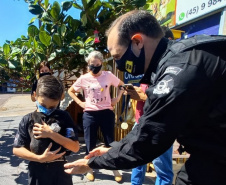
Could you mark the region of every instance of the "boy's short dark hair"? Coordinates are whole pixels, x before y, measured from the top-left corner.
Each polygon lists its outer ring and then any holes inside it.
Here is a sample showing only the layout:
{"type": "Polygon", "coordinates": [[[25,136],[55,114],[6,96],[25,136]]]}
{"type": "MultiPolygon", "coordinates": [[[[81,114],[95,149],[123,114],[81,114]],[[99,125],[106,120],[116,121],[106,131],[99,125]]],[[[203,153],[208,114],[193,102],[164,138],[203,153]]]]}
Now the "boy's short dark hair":
{"type": "Polygon", "coordinates": [[[55,100],[61,100],[61,99],[64,89],[62,82],[57,78],[53,76],[49,75],[47,75],[40,78],[39,78],[36,91],[37,96],[42,96],[55,100]]]}

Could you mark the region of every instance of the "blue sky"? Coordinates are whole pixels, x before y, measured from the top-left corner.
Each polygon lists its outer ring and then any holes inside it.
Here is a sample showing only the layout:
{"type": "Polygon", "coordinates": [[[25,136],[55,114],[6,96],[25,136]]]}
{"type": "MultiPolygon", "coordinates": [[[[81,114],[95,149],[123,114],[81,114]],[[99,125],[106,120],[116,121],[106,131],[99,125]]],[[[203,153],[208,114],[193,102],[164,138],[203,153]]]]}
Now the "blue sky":
{"type": "MultiPolygon", "coordinates": [[[[23,1],[25,0],[0,0],[0,47],[1,45],[2,47],[5,42],[5,40],[14,41],[18,38],[20,38],[22,34],[23,35],[27,36],[27,31],[28,25],[30,21],[35,15],[31,14],[28,10],[28,4],[23,1]]],[[[80,14],[78,10],[72,7],[66,14],[70,14],[73,18],[79,19],[80,18],[80,14]]],[[[52,4],[55,1],[53,0],[48,1],[52,4]]],[[[58,2],[60,3],[66,0],[58,0],[58,2]]],[[[37,23],[37,20],[34,22],[37,23]]]]}

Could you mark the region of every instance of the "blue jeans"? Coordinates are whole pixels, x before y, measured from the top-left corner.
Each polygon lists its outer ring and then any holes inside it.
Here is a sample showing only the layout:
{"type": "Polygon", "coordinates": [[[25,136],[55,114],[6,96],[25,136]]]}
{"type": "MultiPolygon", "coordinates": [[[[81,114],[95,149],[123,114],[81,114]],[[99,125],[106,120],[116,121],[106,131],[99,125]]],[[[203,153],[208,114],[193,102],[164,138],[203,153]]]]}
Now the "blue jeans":
{"type": "Polygon", "coordinates": [[[172,154],[173,146],[171,146],[167,151],[152,161],[157,175],[155,183],[155,185],[172,185],[173,179],[174,173],[173,175],[172,162],[172,154]]]}
{"type": "MultiPolygon", "coordinates": [[[[174,173],[173,175],[172,162],[172,154],[173,146],[171,146],[167,151],[160,156],[153,160],[153,165],[154,165],[157,176],[156,178],[155,185],[172,185],[173,179],[174,173]]],[[[135,168],[132,169],[131,180],[131,185],[142,185],[145,176],[146,170],[147,165],[142,165],[144,166],[139,166],[135,168]]],[[[137,123],[134,124],[134,125],[135,126],[137,123]]]]}
{"type": "Polygon", "coordinates": [[[142,184],[144,180],[147,166],[145,163],[145,165],[139,166],[135,168],[132,169],[131,180],[131,185],[142,185],[142,184]]]}

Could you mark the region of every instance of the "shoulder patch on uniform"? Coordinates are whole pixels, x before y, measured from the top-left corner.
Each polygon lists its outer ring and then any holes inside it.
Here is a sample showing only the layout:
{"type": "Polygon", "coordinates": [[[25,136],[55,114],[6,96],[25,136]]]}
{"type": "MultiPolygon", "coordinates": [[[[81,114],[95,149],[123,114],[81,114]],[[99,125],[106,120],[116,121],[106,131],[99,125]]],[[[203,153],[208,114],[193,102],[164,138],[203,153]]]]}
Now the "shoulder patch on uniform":
{"type": "Polygon", "coordinates": [[[168,94],[170,92],[174,85],[174,81],[173,78],[168,75],[169,76],[165,76],[161,81],[160,80],[154,89],[153,92],[153,94],[168,94]]]}
{"type": "Polygon", "coordinates": [[[168,73],[172,74],[177,75],[183,70],[181,68],[173,66],[168,66],[170,67],[167,67],[164,73],[165,74],[170,74],[168,73]]]}

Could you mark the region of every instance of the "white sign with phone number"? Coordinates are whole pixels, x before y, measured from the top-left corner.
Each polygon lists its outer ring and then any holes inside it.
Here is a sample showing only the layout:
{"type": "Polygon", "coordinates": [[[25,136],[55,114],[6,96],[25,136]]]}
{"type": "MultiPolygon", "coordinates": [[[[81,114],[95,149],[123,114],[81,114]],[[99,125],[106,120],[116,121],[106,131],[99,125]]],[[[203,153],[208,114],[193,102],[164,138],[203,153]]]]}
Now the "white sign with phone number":
{"type": "Polygon", "coordinates": [[[176,25],[178,25],[184,23],[201,16],[216,10],[221,8],[226,7],[226,0],[177,0],[176,15],[176,25]]]}

